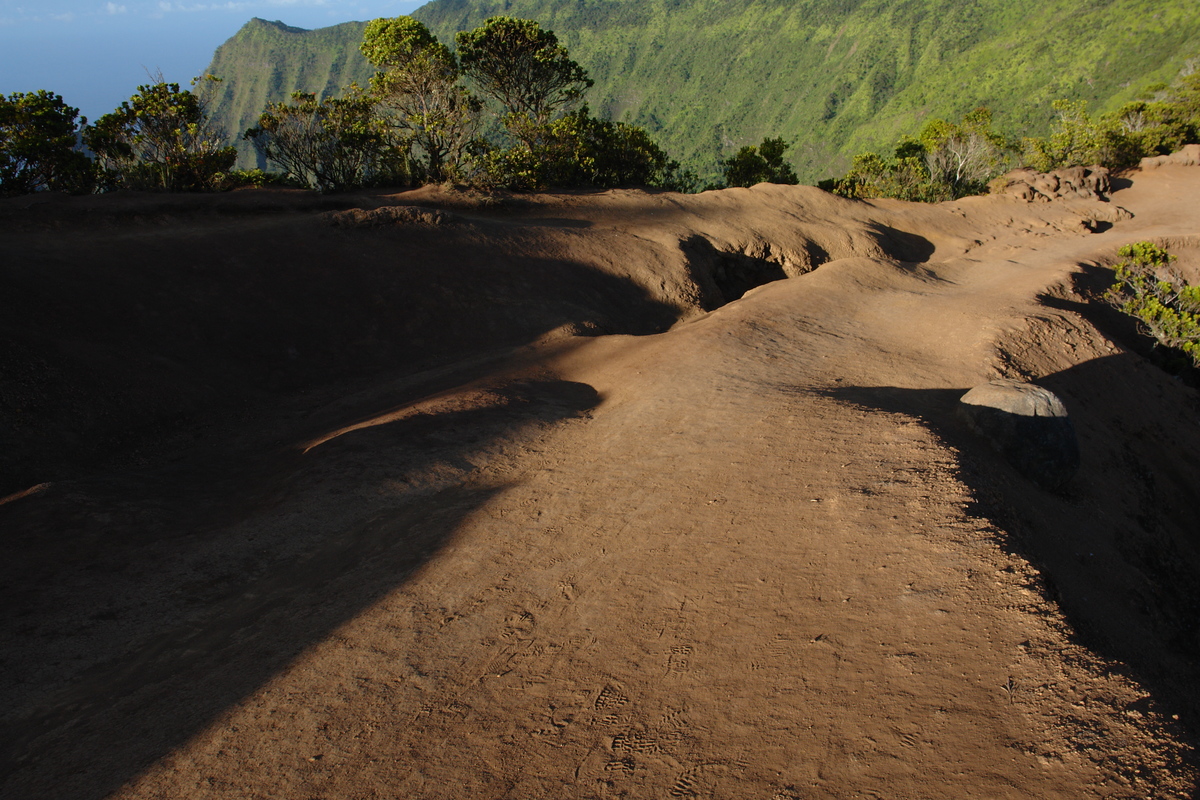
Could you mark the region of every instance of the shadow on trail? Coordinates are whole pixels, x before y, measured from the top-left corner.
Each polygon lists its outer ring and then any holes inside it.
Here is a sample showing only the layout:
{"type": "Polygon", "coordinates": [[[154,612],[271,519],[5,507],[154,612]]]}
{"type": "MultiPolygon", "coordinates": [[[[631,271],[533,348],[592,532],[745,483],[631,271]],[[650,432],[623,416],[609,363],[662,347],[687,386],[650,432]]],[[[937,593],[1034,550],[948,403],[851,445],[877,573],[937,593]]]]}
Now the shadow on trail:
{"type": "MultiPolygon", "coordinates": [[[[0,570],[5,648],[1,699],[5,710],[0,795],[10,797],[100,798],[111,793],[198,733],[342,625],[405,583],[451,541],[465,518],[509,487],[480,477],[472,463],[488,460],[503,442],[586,413],[601,400],[592,386],[564,381],[539,379],[492,387],[467,407],[445,407],[350,431],[302,456],[295,446],[252,455],[231,446],[209,450],[202,462],[163,470],[146,485],[144,475],[131,473],[92,483],[76,482],[0,508],[8,553],[0,570]]],[[[387,408],[362,408],[340,420],[343,425],[369,418],[387,408]]]]}
{"type": "Polygon", "coordinates": [[[1200,405],[1194,393],[1130,353],[1092,360],[1035,381],[1062,398],[1078,434],[1083,466],[1060,494],[1044,491],[1019,474],[956,414],[959,398],[971,387],[940,389],[846,386],[823,391],[826,396],[864,409],[899,414],[918,419],[958,455],[959,477],[971,490],[973,502],[966,512],[991,522],[1001,533],[1001,545],[1032,562],[1043,576],[1043,592],[1064,610],[1084,647],[1127,665],[1137,680],[1152,691],[1159,710],[1166,716],[1177,714],[1193,744],[1200,735],[1200,529],[1195,525],[1194,500],[1200,481],[1200,405]]]}
{"type": "Polygon", "coordinates": [[[891,257],[900,261],[922,263],[928,262],[936,250],[936,246],[923,236],[879,223],[868,223],[867,228],[877,235],[881,246],[891,257]]]}
{"type": "Polygon", "coordinates": [[[1156,340],[1141,329],[1137,320],[1104,300],[1104,294],[1114,283],[1114,271],[1107,267],[1083,264],[1070,277],[1073,294],[1084,299],[1076,300],[1050,294],[1041,294],[1037,300],[1045,306],[1078,314],[1111,339],[1118,342],[1191,387],[1200,387],[1200,370],[1186,353],[1178,349],[1161,346],[1156,340]]]}
{"type": "Polygon", "coordinates": [[[461,225],[344,229],[307,214],[291,214],[230,227],[228,220],[201,218],[151,228],[145,236],[122,229],[70,228],[52,238],[38,231],[14,236],[8,258],[0,260],[0,481],[0,498],[41,483],[72,479],[112,467],[113,455],[191,443],[197,428],[254,416],[286,396],[454,362],[486,351],[523,346],[570,325],[582,331],[639,335],[658,333],[674,325],[683,311],[554,238],[575,232],[528,226],[503,233],[461,225]]]}

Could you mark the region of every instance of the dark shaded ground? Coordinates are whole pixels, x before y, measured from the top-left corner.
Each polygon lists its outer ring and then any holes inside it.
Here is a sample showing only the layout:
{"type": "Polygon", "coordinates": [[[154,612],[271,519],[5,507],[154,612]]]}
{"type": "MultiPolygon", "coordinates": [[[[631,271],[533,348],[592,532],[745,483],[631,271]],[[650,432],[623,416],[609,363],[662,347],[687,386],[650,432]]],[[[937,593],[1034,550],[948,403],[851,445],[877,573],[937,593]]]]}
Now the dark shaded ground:
{"type": "Polygon", "coordinates": [[[1006,533],[1005,545],[1040,568],[1046,594],[1066,611],[1083,645],[1129,667],[1138,680],[1154,689],[1159,711],[1182,724],[1193,749],[1200,740],[1200,577],[1200,543],[1194,506],[1183,499],[1194,496],[1193,476],[1200,467],[1200,436],[1194,434],[1200,406],[1195,395],[1135,354],[1123,354],[1091,361],[1035,380],[1064,400],[1077,433],[1083,457],[1080,471],[1060,493],[1043,490],[1019,473],[965,424],[958,412],[959,400],[968,389],[916,390],[891,387],[838,387],[828,395],[862,407],[915,417],[961,456],[960,478],[974,491],[976,513],[1006,533]],[[1131,435],[1114,436],[1114,428],[1131,435]]]}
{"type": "MultiPolygon", "coordinates": [[[[434,411],[351,431],[304,453],[294,444],[255,454],[240,438],[191,456],[182,467],[166,464],[53,485],[33,503],[19,500],[0,508],[10,558],[0,568],[6,649],[3,665],[6,705],[35,703],[45,710],[13,727],[0,743],[6,775],[35,762],[56,764],[62,794],[103,796],[192,736],[337,627],[397,587],[450,540],[463,519],[504,488],[480,477],[458,484],[499,442],[535,438],[540,428],[586,412],[600,400],[590,386],[559,381],[534,381],[489,388],[476,408],[434,411]],[[323,486],[330,468],[343,480],[353,474],[358,497],[327,497],[323,486]],[[427,481],[431,472],[446,478],[413,493],[410,481],[427,481]]],[[[41,790],[16,784],[4,790],[18,796],[41,790]]],[[[368,409],[342,409],[351,424],[368,409]]],[[[368,418],[388,409],[370,409],[368,418]]]]}

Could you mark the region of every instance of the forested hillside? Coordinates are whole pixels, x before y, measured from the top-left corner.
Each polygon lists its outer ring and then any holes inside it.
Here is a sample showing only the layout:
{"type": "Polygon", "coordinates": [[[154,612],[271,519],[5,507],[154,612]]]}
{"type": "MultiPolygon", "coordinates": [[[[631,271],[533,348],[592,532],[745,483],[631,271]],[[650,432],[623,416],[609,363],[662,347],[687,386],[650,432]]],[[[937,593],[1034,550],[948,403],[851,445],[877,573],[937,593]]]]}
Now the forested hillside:
{"type": "MultiPolygon", "coordinates": [[[[902,134],[913,133],[924,116],[956,117],[981,104],[994,108],[997,127],[1014,134],[1045,134],[1056,98],[1086,99],[1099,111],[1131,99],[1147,84],[1170,81],[1200,55],[1200,19],[1191,0],[976,0],[447,0],[434,0],[413,14],[449,44],[455,31],[473,28],[489,16],[501,14],[535,19],[556,32],[595,81],[588,100],[599,114],[646,127],[663,147],[705,175],[714,172],[717,158],[771,134],[796,141],[792,155],[802,179],[811,181],[843,171],[850,154],[869,148],[887,148],[902,134]]],[[[334,92],[351,80],[366,81],[371,71],[357,51],[363,24],[349,23],[313,32],[254,19],[218,50],[209,71],[225,79],[212,103],[219,119],[232,136],[253,124],[262,105],[296,90],[334,92]]]]}
{"type": "Polygon", "coordinates": [[[242,27],[237,34],[218,48],[207,72],[222,79],[219,83],[200,87],[206,94],[210,112],[215,123],[237,142],[240,167],[255,165],[256,160],[252,144],[241,139],[241,133],[255,125],[267,102],[282,100],[295,91],[308,91],[326,95],[337,94],[353,80],[365,85],[373,71],[358,49],[365,23],[351,22],[312,31],[255,18],[242,27]]]}

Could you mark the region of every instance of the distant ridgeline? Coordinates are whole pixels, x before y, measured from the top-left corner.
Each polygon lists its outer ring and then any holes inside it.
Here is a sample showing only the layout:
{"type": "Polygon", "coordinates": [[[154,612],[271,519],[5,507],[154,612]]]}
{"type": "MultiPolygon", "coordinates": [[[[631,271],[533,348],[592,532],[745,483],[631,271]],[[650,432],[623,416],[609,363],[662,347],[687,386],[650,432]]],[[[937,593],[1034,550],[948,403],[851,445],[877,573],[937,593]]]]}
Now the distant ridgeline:
{"type": "MultiPolygon", "coordinates": [[[[716,173],[716,160],[770,135],[795,141],[791,155],[804,182],[843,173],[852,154],[868,149],[890,150],[900,136],[915,133],[926,115],[956,119],[981,104],[993,108],[996,129],[1012,135],[1045,135],[1052,116],[1051,102],[1057,98],[1086,99],[1092,111],[1107,111],[1135,97],[1148,84],[1171,81],[1184,69],[1200,66],[1200,18],[1193,0],[748,0],[434,0],[412,14],[450,46],[455,31],[471,29],[495,14],[534,19],[555,32],[596,83],[587,97],[594,114],[645,127],[662,147],[704,176],[716,173]]],[[[299,90],[332,94],[353,80],[365,86],[372,71],[357,49],[365,23],[355,22],[309,31],[255,18],[217,50],[208,72],[224,79],[209,102],[216,119],[234,138],[253,125],[266,102],[280,100],[299,90]]],[[[239,142],[243,167],[255,163],[249,143],[239,142]]]]}

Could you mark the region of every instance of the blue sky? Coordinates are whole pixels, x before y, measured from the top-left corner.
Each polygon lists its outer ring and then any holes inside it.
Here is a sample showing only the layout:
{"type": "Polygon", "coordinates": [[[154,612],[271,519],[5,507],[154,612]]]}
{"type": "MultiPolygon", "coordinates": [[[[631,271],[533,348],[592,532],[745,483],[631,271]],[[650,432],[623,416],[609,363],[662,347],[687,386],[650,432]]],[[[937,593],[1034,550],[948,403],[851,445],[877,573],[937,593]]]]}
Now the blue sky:
{"type": "Polygon", "coordinates": [[[254,16],[305,28],[322,27],[348,21],[407,14],[423,4],[423,0],[0,0],[0,94],[46,89],[57,93],[91,120],[111,111],[160,71],[167,80],[185,85],[208,65],[214,50],[254,16]]]}

